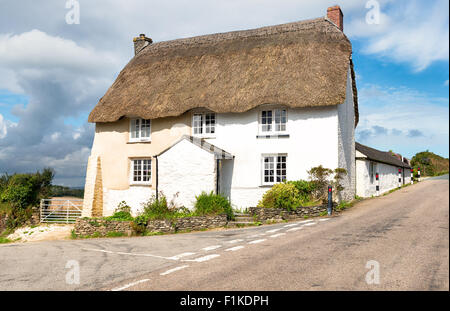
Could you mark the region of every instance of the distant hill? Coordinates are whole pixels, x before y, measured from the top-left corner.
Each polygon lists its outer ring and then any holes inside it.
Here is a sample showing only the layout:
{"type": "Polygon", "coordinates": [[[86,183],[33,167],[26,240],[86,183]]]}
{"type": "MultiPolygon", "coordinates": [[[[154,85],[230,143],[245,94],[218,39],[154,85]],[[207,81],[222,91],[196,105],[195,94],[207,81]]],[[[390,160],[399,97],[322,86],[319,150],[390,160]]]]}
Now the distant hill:
{"type": "Polygon", "coordinates": [[[411,166],[414,167],[415,171],[417,170],[417,166],[421,168],[421,176],[436,176],[444,174],[449,172],[449,158],[444,158],[427,150],[427,151],[417,153],[416,155],[412,157],[411,162],[411,166]]]}

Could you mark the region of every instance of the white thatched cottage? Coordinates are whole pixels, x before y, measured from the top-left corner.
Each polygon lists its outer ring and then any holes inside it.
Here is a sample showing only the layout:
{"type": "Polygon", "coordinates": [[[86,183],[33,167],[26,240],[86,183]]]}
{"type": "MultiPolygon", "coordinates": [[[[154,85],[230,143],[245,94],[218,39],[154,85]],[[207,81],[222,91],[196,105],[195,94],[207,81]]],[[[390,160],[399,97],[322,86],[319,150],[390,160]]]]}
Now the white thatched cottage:
{"type": "Polygon", "coordinates": [[[155,43],[144,35],[134,39],[136,55],[121,72],[113,84],[90,114],[89,121],[96,123],[96,132],[87,171],[83,214],[87,216],[111,214],[120,201],[124,200],[136,211],[151,195],[161,191],[170,199],[177,194],[176,203],[192,208],[196,195],[204,191],[214,191],[226,195],[236,207],[255,206],[265,191],[275,183],[285,180],[307,179],[307,169],[320,165],[331,168],[342,167],[347,169],[348,174],[344,182],[346,198],[353,199],[355,192],[355,163],[354,130],[358,122],[358,110],[351,44],[343,32],[343,14],[338,6],[328,9],[326,17],[250,30],[215,34],[155,43]]]}

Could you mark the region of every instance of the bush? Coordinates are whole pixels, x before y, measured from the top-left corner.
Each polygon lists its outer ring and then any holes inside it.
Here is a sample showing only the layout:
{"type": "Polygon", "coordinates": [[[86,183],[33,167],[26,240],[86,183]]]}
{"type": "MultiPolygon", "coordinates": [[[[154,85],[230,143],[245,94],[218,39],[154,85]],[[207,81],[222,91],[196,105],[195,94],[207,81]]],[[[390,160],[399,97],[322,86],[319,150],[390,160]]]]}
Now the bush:
{"type": "Polygon", "coordinates": [[[262,200],[259,200],[258,207],[273,208],[280,208],[285,209],[289,211],[295,210],[301,204],[299,191],[293,183],[280,183],[275,185],[264,194],[262,200]]]}
{"type": "Polygon", "coordinates": [[[200,216],[207,215],[211,215],[226,214],[228,219],[234,219],[234,214],[229,200],[225,197],[219,194],[215,194],[211,191],[209,195],[205,192],[203,192],[198,196],[196,196],[196,202],[194,208],[194,214],[200,216]]]}
{"type": "Polygon", "coordinates": [[[299,199],[303,202],[308,202],[312,200],[312,195],[316,189],[316,184],[310,181],[300,180],[296,180],[298,181],[289,181],[286,183],[294,185],[297,189],[299,193],[299,199]]]}
{"type": "Polygon", "coordinates": [[[32,216],[31,207],[38,205],[41,199],[50,197],[51,191],[51,184],[54,174],[52,170],[47,168],[42,171],[31,174],[17,174],[11,175],[5,174],[0,177],[0,202],[4,203],[2,207],[2,213],[6,213],[8,216],[7,227],[13,229],[22,225],[32,216]],[[6,209],[4,205],[8,206],[6,209]]]}
{"type": "Polygon", "coordinates": [[[104,218],[108,220],[125,221],[132,221],[133,219],[132,215],[131,214],[131,207],[127,205],[125,201],[123,201],[119,203],[118,207],[115,211],[113,215],[108,217],[106,217],[104,218]]]}

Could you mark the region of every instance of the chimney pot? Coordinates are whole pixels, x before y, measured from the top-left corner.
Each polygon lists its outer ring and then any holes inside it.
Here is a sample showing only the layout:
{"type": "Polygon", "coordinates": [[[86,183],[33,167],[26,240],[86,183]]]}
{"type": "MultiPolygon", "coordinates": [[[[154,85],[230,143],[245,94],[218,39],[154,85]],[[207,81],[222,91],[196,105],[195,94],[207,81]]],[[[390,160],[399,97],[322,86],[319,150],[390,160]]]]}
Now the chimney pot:
{"type": "Polygon", "coordinates": [[[139,37],[137,37],[133,38],[135,55],[136,55],[140,52],[147,46],[151,44],[153,42],[151,38],[146,37],[145,34],[140,34],[139,37]]]}
{"type": "Polygon", "coordinates": [[[327,18],[331,21],[342,31],[343,31],[343,15],[342,11],[338,5],[334,5],[336,6],[329,7],[327,10],[327,18]]]}

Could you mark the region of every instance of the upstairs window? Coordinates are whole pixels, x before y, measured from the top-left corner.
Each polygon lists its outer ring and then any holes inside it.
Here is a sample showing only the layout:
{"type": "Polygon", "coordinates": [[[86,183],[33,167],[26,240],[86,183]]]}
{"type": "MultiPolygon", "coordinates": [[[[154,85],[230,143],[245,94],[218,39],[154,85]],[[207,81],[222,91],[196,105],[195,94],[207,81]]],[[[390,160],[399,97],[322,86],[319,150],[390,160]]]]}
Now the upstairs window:
{"type": "Polygon", "coordinates": [[[282,182],[286,180],[287,168],[287,155],[283,154],[276,155],[263,155],[262,160],[262,184],[265,185],[273,185],[271,184],[282,182]]]}
{"type": "Polygon", "coordinates": [[[151,120],[149,119],[142,119],[138,118],[140,119],[131,119],[130,122],[130,141],[135,142],[146,141],[150,141],[151,129],[151,120]]]}
{"type": "Polygon", "coordinates": [[[193,115],[192,126],[192,131],[194,136],[211,136],[215,135],[216,121],[216,114],[214,113],[196,113],[193,115]]]}
{"type": "Polygon", "coordinates": [[[261,111],[260,120],[260,132],[268,134],[275,133],[279,133],[286,132],[287,114],[287,109],[273,109],[271,110],[265,110],[261,111]]]}
{"type": "Polygon", "coordinates": [[[151,183],[151,159],[134,159],[132,160],[131,161],[131,184],[141,184],[150,185],[151,183]]]}

